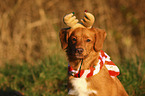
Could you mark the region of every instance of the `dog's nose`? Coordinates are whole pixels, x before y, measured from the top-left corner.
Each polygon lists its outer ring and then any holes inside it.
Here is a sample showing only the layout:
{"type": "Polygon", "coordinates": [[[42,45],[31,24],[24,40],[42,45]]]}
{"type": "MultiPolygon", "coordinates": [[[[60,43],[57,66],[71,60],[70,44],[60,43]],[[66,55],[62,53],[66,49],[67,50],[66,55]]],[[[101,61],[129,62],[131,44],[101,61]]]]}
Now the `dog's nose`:
{"type": "Polygon", "coordinates": [[[81,48],[77,48],[76,51],[76,53],[82,54],[84,50],[84,49],[81,48]]]}

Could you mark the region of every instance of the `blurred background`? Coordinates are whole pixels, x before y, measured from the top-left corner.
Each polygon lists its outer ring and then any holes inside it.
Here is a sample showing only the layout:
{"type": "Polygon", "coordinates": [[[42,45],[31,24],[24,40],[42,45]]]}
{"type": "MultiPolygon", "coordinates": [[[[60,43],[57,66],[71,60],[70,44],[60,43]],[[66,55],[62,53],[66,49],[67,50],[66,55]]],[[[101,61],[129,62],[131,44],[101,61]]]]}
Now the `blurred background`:
{"type": "MultiPolygon", "coordinates": [[[[144,0],[98,0],[40,0],[31,0],[27,1],[23,0],[0,0],[0,19],[1,17],[0,24],[0,63],[2,64],[7,61],[23,61],[32,62],[34,60],[42,59],[46,56],[50,56],[50,53],[54,48],[51,47],[60,43],[55,41],[60,38],[58,36],[60,28],[68,27],[63,23],[63,16],[71,12],[75,12],[75,14],[79,19],[83,18],[84,14],[84,10],[88,10],[90,12],[94,15],[96,19],[94,27],[98,27],[106,30],[107,34],[107,38],[104,45],[104,49],[111,55],[113,59],[117,62],[124,58],[133,58],[135,59],[137,55],[141,58],[145,58],[145,42],[144,44],[145,38],[145,5],[144,0]],[[53,45],[51,44],[56,43],[53,45]]],[[[58,47],[54,50],[59,50],[58,47]]]]}
{"type": "MultiPolygon", "coordinates": [[[[145,0],[0,0],[0,67],[4,67],[6,69],[2,71],[0,77],[5,79],[12,78],[7,75],[7,77],[4,72],[9,68],[4,65],[10,66],[11,65],[27,65],[36,66],[43,64],[44,61],[50,62],[50,58],[53,58],[54,61],[60,61],[62,58],[63,66],[67,69],[66,59],[65,54],[62,50],[60,46],[59,37],[59,32],[61,28],[67,27],[63,22],[63,17],[69,13],[74,12],[78,19],[83,18],[84,14],[84,10],[87,10],[95,16],[96,20],[93,26],[98,28],[105,29],[107,33],[107,37],[104,44],[104,51],[108,53],[111,57],[114,62],[120,65],[123,71],[124,69],[123,65],[127,66],[128,62],[135,62],[131,66],[137,69],[142,78],[141,81],[144,82],[144,74],[142,71],[145,65],[144,61],[145,55],[145,0]]],[[[14,88],[10,86],[5,87],[2,85],[3,87],[0,87],[2,91],[7,88],[14,89],[22,91],[22,89],[18,87],[14,88]]],[[[5,83],[11,85],[13,81],[11,82],[7,81],[7,83],[4,80],[1,84],[5,83]]],[[[53,94],[49,95],[51,96],[56,92],[51,90],[48,91],[53,94]]],[[[136,91],[134,94],[130,90],[130,95],[132,94],[138,96],[142,95],[136,95],[136,91]]],[[[64,89],[62,88],[61,92],[58,92],[59,95],[64,89]]],[[[46,66],[51,64],[46,63],[46,66]]],[[[52,86],[49,83],[48,86],[52,86]]],[[[59,96],[58,94],[53,96],[59,96]]],[[[51,65],[50,68],[54,65],[51,65]]],[[[142,85],[143,83],[139,84],[142,85]]]]}

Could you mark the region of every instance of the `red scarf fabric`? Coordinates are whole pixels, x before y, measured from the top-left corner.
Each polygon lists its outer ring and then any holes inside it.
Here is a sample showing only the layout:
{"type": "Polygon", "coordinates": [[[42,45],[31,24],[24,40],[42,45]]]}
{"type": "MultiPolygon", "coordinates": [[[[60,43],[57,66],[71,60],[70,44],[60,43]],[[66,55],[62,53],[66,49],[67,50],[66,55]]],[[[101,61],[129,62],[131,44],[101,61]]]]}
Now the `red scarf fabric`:
{"type": "Polygon", "coordinates": [[[120,73],[119,68],[111,61],[109,56],[103,51],[101,50],[99,54],[100,54],[98,59],[100,60],[98,61],[96,66],[93,66],[91,67],[87,70],[81,70],[77,69],[79,70],[74,70],[69,64],[68,67],[69,74],[70,74],[75,77],[80,78],[87,78],[92,76],[98,73],[102,68],[105,63],[106,68],[107,68],[109,73],[111,77],[115,77],[119,75],[120,73]]]}

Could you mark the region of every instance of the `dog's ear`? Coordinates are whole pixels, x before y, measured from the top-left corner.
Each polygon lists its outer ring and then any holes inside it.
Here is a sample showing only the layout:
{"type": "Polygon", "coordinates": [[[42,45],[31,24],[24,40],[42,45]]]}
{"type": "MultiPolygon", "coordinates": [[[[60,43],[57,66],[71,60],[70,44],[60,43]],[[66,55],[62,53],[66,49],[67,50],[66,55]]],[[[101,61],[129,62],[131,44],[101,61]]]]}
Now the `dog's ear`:
{"type": "Polygon", "coordinates": [[[70,29],[71,28],[65,28],[61,29],[61,30],[59,34],[61,45],[62,49],[65,50],[68,46],[68,39],[69,35],[68,37],[70,29]]]}
{"type": "Polygon", "coordinates": [[[94,47],[95,51],[99,51],[102,50],[104,41],[106,37],[106,33],[105,30],[97,28],[92,28],[95,32],[95,42],[94,47]]]}

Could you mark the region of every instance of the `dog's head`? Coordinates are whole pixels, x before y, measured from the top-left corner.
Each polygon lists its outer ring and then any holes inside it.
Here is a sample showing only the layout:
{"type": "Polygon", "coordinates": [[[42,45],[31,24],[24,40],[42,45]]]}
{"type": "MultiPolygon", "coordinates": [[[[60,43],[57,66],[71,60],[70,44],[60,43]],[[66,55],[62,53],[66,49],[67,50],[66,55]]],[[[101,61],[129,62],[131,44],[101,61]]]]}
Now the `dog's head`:
{"type": "Polygon", "coordinates": [[[72,57],[78,59],[84,58],[88,56],[91,52],[97,52],[101,50],[103,46],[103,42],[104,42],[106,36],[106,32],[104,30],[96,28],[92,28],[88,29],[89,28],[80,28],[72,29],[66,28],[68,29],[62,29],[60,32],[60,38],[62,49],[66,50],[67,53],[69,57],[72,57]]]}

